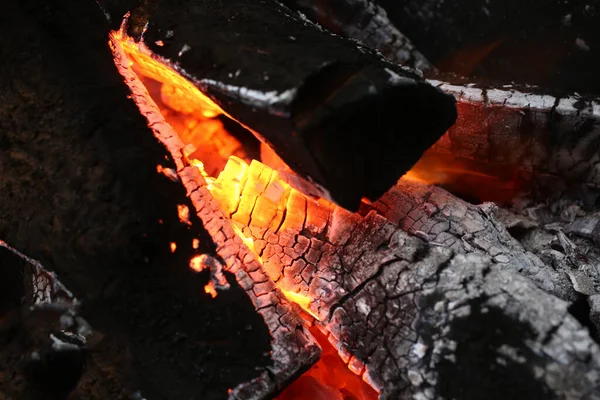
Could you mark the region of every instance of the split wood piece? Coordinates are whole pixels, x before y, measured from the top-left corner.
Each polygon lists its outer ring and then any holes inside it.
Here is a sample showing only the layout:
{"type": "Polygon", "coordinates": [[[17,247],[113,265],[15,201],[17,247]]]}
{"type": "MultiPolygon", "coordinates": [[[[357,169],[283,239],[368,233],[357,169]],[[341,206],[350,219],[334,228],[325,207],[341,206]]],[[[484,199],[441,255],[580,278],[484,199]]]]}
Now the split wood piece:
{"type": "Polygon", "coordinates": [[[350,38],[356,39],[380,52],[389,59],[396,63],[425,71],[434,69],[431,63],[420,53],[406,36],[398,30],[398,27],[391,23],[385,10],[372,0],[344,0],[333,3],[313,0],[283,0],[282,2],[291,8],[300,11],[312,20],[334,33],[350,38]]]}
{"type": "Polygon", "coordinates": [[[561,187],[580,185],[596,187],[600,185],[599,155],[596,150],[600,142],[600,101],[595,98],[582,97],[575,94],[556,96],[544,93],[541,89],[500,86],[496,87],[475,84],[464,79],[455,78],[450,82],[441,80],[429,80],[435,86],[456,97],[459,116],[455,125],[425,154],[425,158],[437,158],[442,165],[463,164],[476,171],[488,171],[491,175],[498,173],[514,177],[514,181],[533,181],[546,193],[553,193],[561,187]]]}
{"type": "Polygon", "coordinates": [[[466,202],[452,195],[445,190],[438,187],[402,180],[378,201],[371,205],[374,209],[404,230],[421,237],[431,243],[450,248],[460,253],[481,252],[491,257],[496,263],[510,267],[517,267],[516,271],[531,279],[542,289],[565,300],[573,300],[575,295],[572,285],[567,276],[555,270],[552,264],[545,264],[538,256],[527,250],[507,231],[505,226],[495,217],[497,207],[489,202],[478,206],[466,202]]]}
{"type": "MultiPolygon", "coordinates": [[[[488,392],[502,397],[512,392],[531,395],[554,394],[561,398],[571,393],[592,398],[600,383],[600,353],[587,332],[567,312],[567,303],[544,292],[515,271],[537,267],[518,243],[508,235],[485,209],[466,205],[440,189],[401,187],[403,191],[417,191],[395,205],[409,203],[405,212],[411,216],[398,219],[401,226],[411,218],[420,220],[421,235],[428,231],[443,243],[435,245],[410,236],[395,224],[372,211],[364,217],[350,213],[329,203],[309,199],[277,181],[276,173],[256,161],[246,168],[236,161],[221,174],[241,176],[240,169],[245,170],[247,178],[234,183],[241,186],[239,200],[224,211],[238,224],[249,223],[243,232],[254,240],[254,246],[272,280],[284,290],[296,292],[310,299],[307,310],[316,316],[350,369],[360,375],[386,398],[403,398],[413,394],[419,398],[457,398],[468,394],[476,398],[488,392]],[[481,380],[460,392],[477,368],[481,380]],[[236,219],[246,200],[255,206],[236,219]],[[420,207],[414,203],[419,196],[425,197],[420,207]],[[582,347],[571,347],[572,340],[578,340],[582,347]],[[271,215],[266,219],[254,219],[264,213],[271,215]],[[457,200],[458,206],[441,204],[457,200]],[[282,203],[287,211],[278,216],[282,203]],[[534,357],[536,368],[527,363],[534,357]],[[480,252],[495,255],[493,259],[480,252]],[[491,368],[482,368],[488,361],[491,368]]],[[[231,180],[221,175],[212,186],[231,180]]]]}
{"type": "Polygon", "coordinates": [[[9,279],[8,285],[15,287],[21,286],[22,296],[12,302],[12,310],[0,316],[0,398],[29,399],[65,398],[74,391],[81,395],[85,393],[104,394],[113,398],[128,398],[125,386],[114,369],[114,360],[109,361],[110,368],[99,369],[99,365],[106,364],[108,360],[99,355],[90,355],[89,350],[100,351],[99,343],[107,340],[103,335],[93,330],[79,314],[79,302],[57,278],[55,274],[47,270],[36,260],[31,259],[0,240],[0,257],[3,267],[3,279],[9,279]]]}
{"type": "Polygon", "coordinates": [[[312,183],[317,192],[349,210],[357,210],[362,198],[376,199],[394,184],[418,159],[457,119],[454,99],[425,82],[420,74],[398,66],[367,47],[321,30],[275,0],[256,2],[237,0],[216,3],[208,0],[180,0],[176,2],[156,0],[132,10],[126,33],[143,44],[153,60],[180,73],[211,99],[228,115],[250,129],[265,142],[299,175],[312,183]]]}
{"type": "Polygon", "coordinates": [[[158,140],[162,142],[172,156],[177,168],[177,173],[201,221],[215,243],[217,255],[225,262],[225,269],[235,275],[238,283],[246,292],[258,312],[264,319],[272,338],[271,366],[253,381],[242,384],[230,391],[230,399],[261,399],[270,397],[286,386],[289,382],[311,366],[319,357],[320,349],[308,331],[303,330],[302,321],[285,297],[276,288],[263,271],[261,265],[254,255],[235,232],[229,221],[223,216],[218,203],[208,191],[206,181],[197,168],[188,164],[187,159],[183,156],[184,144],[170,125],[165,122],[158,108],[132,69],[119,43],[113,40],[111,44],[115,59],[115,64],[129,86],[134,100],[143,115],[147,118],[149,126],[158,140]]]}

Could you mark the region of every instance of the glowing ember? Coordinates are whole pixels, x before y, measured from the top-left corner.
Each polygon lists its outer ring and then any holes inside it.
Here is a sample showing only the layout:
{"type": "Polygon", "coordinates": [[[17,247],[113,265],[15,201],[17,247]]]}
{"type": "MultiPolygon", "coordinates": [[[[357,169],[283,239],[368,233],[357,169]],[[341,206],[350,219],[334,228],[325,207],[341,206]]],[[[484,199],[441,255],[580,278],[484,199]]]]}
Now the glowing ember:
{"type": "Polygon", "coordinates": [[[176,243],[175,242],[171,242],[170,245],[170,249],[173,254],[176,251],[177,247],[176,243]]]}
{"type": "Polygon", "coordinates": [[[413,168],[400,179],[426,184],[436,184],[444,187],[453,193],[466,198],[481,202],[490,201],[500,204],[505,204],[511,201],[519,193],[527,189],[526,178],[520,174],[518,166],[496,165],[492,163],[479,163],[473,160],[457,158],[450,154],[445,154],[428,150],[413,168]]]}
{"type": "Polygon", "coordinates": [[[332,400],[374,400],[378,399],[378,394],[358,376],[349,371],[346,365],[339,356],[335,348],[324,334],[313,325],[309,332],[316,338],[323,350],[321,358],[313,367],[288,387],[278,396],[276,400],[311,400],[315,399],[332,400]]]}
{"type": "Polygon", "coordinates": [[[217,296],[217,292],[215,288],[214,284],[211,280],[207,285],[204,286],[204,289],[205,293],[209,294],[212,298],[215,298],[217,296]]]}
{"type": "Polygon", "coordinates": [[[192,241],[192,245],[193,249],[198,249],[200,244],[200,243],[199,239],[195,238],[192,241]]]}
{"type": "Polygon", "coordinates": [[[191,269],[197,272],[201,272],[210,267],[206,264],[206,260],[207,256],[204,254],[200,255],[193,256],[189,263],[191,269]]]}
{"type": "Polygon", "coordinates": [[[170,168],[165,168],[160,165],[157,165],[157,173],[161,173],[171,180],[175,182],[179,180],[176,171],[170,168]]]}
{"type": "Polygon", "coordinates": [[[315,319],[319,320],[319,317],[310,310],[309,306],[312,300],[310,297],[291,291],[281,289],[282,292],[288,300],[297,304],[305,311],[311,315],[315,319]]]}
{"type": "Polygon", "coordinates": [[[191,225],[189,210],[189,208],[185,205],[178,205],[178,215],[181,222],[187,224],[187,225],[191,225]]]}

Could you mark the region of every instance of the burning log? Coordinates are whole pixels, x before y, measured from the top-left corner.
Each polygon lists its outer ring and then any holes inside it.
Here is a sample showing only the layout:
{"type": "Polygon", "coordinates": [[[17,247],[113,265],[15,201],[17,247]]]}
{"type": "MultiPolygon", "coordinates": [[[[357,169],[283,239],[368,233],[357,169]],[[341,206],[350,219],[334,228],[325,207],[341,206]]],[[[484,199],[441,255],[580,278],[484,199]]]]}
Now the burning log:
{"type": "MultiPolygon", "coordinates": [[[[205,105],[202,109],[226,114],[250,129],[265,142],[298,174],[316,185],[316,192],[351,210],[357,210],[362,198],[376,199],[398,180],[456,119],[453,100],[423,81],[420,76],[385,60],[368,48],[321,31],[275,1],[256,3],[230,1],[222,3],[216,8],[201,0],[185,0],[177,3],[157,1],[148,6],[132,9],[125,34],[137,42],[139,50],[130,54],[146,76],[165,82],[165,69],[176,70],[202,91],[205,105]],[[290,60],[295,60],[294,69],[289,67],[290,60]],[[397,121],[402,121],[400,135],[397,121]]],[[[173,71],[166,81],[184,92],[197,90],[172,77],[173,71]]]]}
{"type": "MultiPolygon", "coordinates": [[[[453,191],[470,199],[487,200],[505,203],[517,195],[532,188],[542,193],[534,193],[540,199],[556,192],[558,186],[561,192],[582,186],[598,186],[595,152],[598,120],[600,111],[597,98],[567,92],[559,93],[529,86],[493,84],[482,80],[461,78],[430,71],[427,75],[431,84],[456,97],[459,116],[455,125],[425,153],[411,173],[426,182],[442,184],[453,191]]],[[[436,2],[404,2],[398,3],[345,0],[326,5],[312,0],[288,0],[315,21],[321,21],[327,7],[328,28],[336,31],[335,23],[343,25],[346,36],[364,41],[381,50],[381,46],[369,42],[368,27],[363,27],[362,18],[350,18],[351,15],[369,15],[375,9],[379,15],[386,15],[385,7],[393,16],[389,26],[407,27],[422,41],[421,45],[437,60],[442,56],[435,48],[444,52],[459,42],[472,40],[473,35],[465,33],[475,24],[481,33],[491,27],[483,21],[492,21],[494,30],[519,29],[524,25],[507,26],[503,14],[507,8],[504,2],[495,2],[490,6],[495,9],[490,15],[484,6],[458,10],[452,3],[436,6],[436,2]],[[434,32],[445,34],[431,37],[434,32]]],[[[596,11],[577,5],[566,5],[562,11],[553,3],[548,5],[553,11],[551,24],[560,24],[565,15],[577,22],[576,30],[581,30],[589,41],[592,36],[588,11],[596,11]]],[[[531,24],[531,18],[548,18],[533,10],[520,8],[520,16],[528,18],[527,26],[531,24]]],[[[579,76],[581,64],[594,65],[592,61],[578,64],[578,71],[564,76],[579,76]]],[[[390,42],[400,52],[404,46],[390,42]]],[[[569,27],[565,25],[567,36],[573,35],[569,27]]],[[[578,89],[585,91],[594,90],[586,86],[578,89]]],[[[469,54],[464,54],[462,59],[469,59],[469,54]]],[[[503,70],[514,70],[503,65],[503,70]]],[[[534,74],[539,75],[539,71],[534,68],[534,74]]]]}
{"type": "Polygon", "coordinates": [[[407,235],[386,220],[372,212],[363,219],[332,205],[308,199],[291,189],[279,186],[275,173],[265,173],[266,167],[256,163],[244,167],[233,161],[213,184],[213,191],[220,200],[221,183],[240,175],[236,168],[247,168],[247,179],[241,189],[239,204],[226,203],[225,213],[244,230],[272,280],[300,303],[319,320],[351,370],[359,374],[381,393],[381,398],[396,398],[421,393],[432,397],[481,396],[485,393],[497,393],[497,399],[512,395],[512,389],[532,395],[555,395],[560,397],[572,392],[582,396],[595,391],[600,383],[596,378],[579,378],[581,372],[598,368],[597,364],[562,367],[551,373],[557,365],[565,365],[558,354],[566,352],[572,361],[580,358],[582,350],[598,363],[598,348],[583,329],[572,330],[578,323],[567,312],[567,303],[546,294],[516,272],[531,276],[540,286],[561,282],[559,277],[509,235],[488,210],[462,203],[440,189],[402,182],[396,194],[386,195],[372,207],[382,209],[388,203],[387,217],[421,236],[430,234],[430,245],[407,235]],[[476,384],[466,385],[452,375],[452,371],[482,367],[477,363],[489,363],[493,371],[476,384]],[[536,375],[524,361],[536,357],[548,374],[536,375]],[[567,350],[572,335],[585,337],[583,348],[567,350]],[[469,340],[480,335],[486,337],[486,343],[471,353],[469,340]],[[256,205],[251,213],[242,212],[246,200],[256,205]],[[399,204],[406,205],[395,215],[388,211],[399,204]],[[510,332],[510,338],[499,338],[495,332],[510,332]],[[456,256],[451,250],[472,254],[456,256]],[[562,381],[564,386],[553,386],[553,381],[562,381]],[[481,252],[492,254],[493,258],[482,256],[481,252]],[[397,193],[410,193],[400,199],[397,193]],[[287,208],[286,213],[276,211],[287,208]]]}
{"type": "Polygon", "coordinates": [[[533,186],[541,192],[537,194],[543,196],[579,186],[599,187],[600,179],[597,169],[598,155],[596,151],[600,129],[600,104],[597,99],[575,95],[554,96],[546,94],[539,89],[511,87],[501,87],[491,88],[467,83],[464,79],[454,84],[431,80],[433,84],[456,97],[460,114],[456,124],[425,154],[422,167],[416,166],[415,173],[423,170],[424,174],[421,179],[451,184],[461,177],[469,176],[469,171],[486,171],[488,187],[507,182],[510,197],[533,186]],[[443,167],[436,171],[436,165],[463,165],[453,179],[451,170],[445,175],[443,167]]]}
{"type": "MultiPolygon", "coordinates": [[[[242,259],[244,268],[259,280],[270,278],[264,285],[272,290],[276,287],[320,322],[351,370],[360,375],[381,393],[382,397],[395,396],[403,389],[395,386],[395,382],[411,382],[407,370],[392,366],[402,362],[393,358],[370,358],[373,352],[362,347],[372,343],[381,348],[381,343],[361,336],[373,324],[368,320],[361,320],[361,328],[356,328],[338,312],[358,294],[389,271],[402,290],[416,294],[410,275],[404,278],[401,271],[410,271],[412,263],[417,265],[430,254],[427,245],[404,256],[406,235],[393,221],[433,241],[432,245],[454,247],[459,251],[490,254],[498,266],[489,267],[491,260],[480,255],[458,256],[457,269],[470,269],[468,260],[487,269],[500,270],[499,264],[508,269],[501,272],[533,288],[533,284],[512,275],[511,269],[532,277],[544,289],[568,298],[573,288],[561,281],[561,277],[529,253],[496,222],[489,208],[471,206],[436,188],[429,189],[405,183],[399,186],[398,193],[409,193],[406,199],[393,198],[395,193],[370,206],[387,217],[371,212],[363,216],[351,213],[322,199],[316,200],[299,193],[282,180],[278,172],[256,161],[249,164],[233,156],[216,179],[206,176],[201,164],[186,156],[185,147],[177,132],[168,125],[125,61],[121,42],[115,37],[112,42],[118,67],[126,79],[143,114],[147,116],[156,135],[174,156],[179,178],[186,187],[199,216],[215,241],[229,268],[236,268],[237,260],[242,259]]],[[[584,392],[596,387],[598,383],[592,380],[577,382],[571,380],[560,388],[551,388],[543,381],[546,393],[554,389],[560,395],[574,386],[584,392]]],[[[443,272],[452,256],[452,251],[436,250],[432,270],[443,272]]],[[[501,308],[499,314],[512,323],[521,317],[501,308]]],[[[519,382],[519,388],[539,387],[540,381],[532,378],[526,382],[519,382]]],[[[398,329],[411,329],[411,318],[398,323],[398,329]]],[[[548,327],[540,327],[538,342],[543,344],[548,327]]],[[[418,392],[421,382],[412,384],[404,394],[418,392]]],[[[400,295],[394,294],[389,298],[394,305],[401,306],[400,295]]],[[[520,349],[540,350],[524,342],[518,345],[520,349]]],[[[436,367],[429,384],[434,385],[440,371],[436,367]]],[[[477,306],[483,303],[477,299],[482,290],[476,290],[477,295],[470,297],[477,306]]],[[[579,326],[570,316],[565,316],[565,324],[579,326]]],[[[588,337],[589,351],[595,354],[598,350],[588,337]]],[[[557,358],[546,357],[543,365],[552,365],[557,358]]],[[[571,376],[564,368],[558,373],[562,377],[571,376]]],[[[527,322],[534,327],[538,325],[537,318],[527,322]]],[[[541,298],[556,299],[539,291],[541,298]]],[[[412,310],[405,315],[419,318],[412,310]]],[[[565,343],[557,343],[558,348],[564,349],[565,343]]],[[[448,331],[441,324],[437,329],[448,331]]],[[[428,280],[434,281],[433,275],[428,275],[428,280]]]]}
{"type": "MultiPolygon", "coordinates": [[[[448,275],[454,279],[464,273],[485,276],[492,271],[488,281],[476,283],[478,289],[462,287],[465,303],[474,308],[472,318],[479,319],[493,303],[493,313],[509,326],[522,318],[506,305],[529,301],[520,292],[526,286],[541,298],[532,302],[551,300],[551,305],[544,312],[551,315],[561,309],[557,325],[551,328],[535,318],[527,319],[527,326],[512,328],[517,340],[518,332],[534,330],[539,345],[531,345],[521,337],[513,345],[531,357],[544,355],[539,349],[554,329],[563,324],[570,326],[576,322],[566,313],[567,303],[560,301],[537,289],[527,280],[516,275],[517,271],[530,278],[546,291],[571,299],[574,293],[571,283],[523,248],[496,220],[489,206],[477,207],[462,202],[441,189],[404,182],[372,206],[402,228],[427,238],[433,249],[406,235],[392,224],[372,212],[363,219],[329,204],[312,200],[277,182],[277,174],[256,162],[246,167],[239,162],[230,162],[211,190],[220,201],[225,199],[218,194],[228,192],[221,185],[240,175],[239,168],[246,169],[247,178],[236,181],[236,186],[242,181],[238,203],[226,203],[225,212],[246,234],[270,277],[289,297],[295,299],[323,325],[350,368],[382,393],[382,398],[395,398],[424,391],[440,394],[444,390],[458,390],[459,386],[435,387],[444,360],[422,362],[423,370],[415,375],[411,367],[396,367],[414,358],[409,349],[420,335],[414,321],[432,318],[419,315],[411,306],[420,303],[412,298],[428,282],[433,293],[440,290],[454,293],[455,288],[449,289],[435,277],[451,265],[448,275]],[[487,297],[508,279],[514,285],[501,303],[488,302],[487,297]],[[431,268],[431,275],[416,283],[411,274],[419,275],[420,265],[431,268]],[[400,319],[397,324],[389,320],[390,309],[400,319]],[[249,215],[246,211],[245,201],[256,205],[249,215]],[[453,256],[448,249],[473,255],[453,256]],[[388,348],[392,353],[377,354],[376,349],[388,348]],[[406,349],[407,353],[394,356],[395,349],[406,349]],[[433,379],[428,383],[423,380],[426,375],[433,379]],[[404,307],[403,296],[410,298],[404,307]],[[385,332],[383,340],[378,332],[385,332]],[[477,254],[486,253],[494,258],[477,254]]],[[[552,387],[550,378],[545,382],[518,382],[519,390],[535,391],[537,386],[543,386],[542,392],[562,395],[576,386],[584,394],[599,382],[576,382],[578,374],[563,368],[559,374],[568,381],[563,388],[552,387]]],[[[440,319],[437,328],[443,337],[453,329],[463,329],[471,323],[456,322],[461,328],[450,328],[454,319],[463,320],[458,315],[440,319]]],[[[487,377],[481,387],[474,386],[469,393],[493,392],[497,389],[489,385],[497,378],[503,382],[516,379],[499,373],[495,378],[487,377]]],[[[542,362],[551,370],[559,359],[550,356],[542,362]]],[[[551,346],[564,348],[569,339],[557,338],[551,346]]],[[[491,360],[503,352],[499,349],[486,349],[491,360]]],[[[433,302],[423,300],[424,307],[433,307],[433,302]]],[[[425,314],[441,312],[437,308],[433,311],[421,310],[425,314]]],[[[523,364],[523,359],[503,361],[523,364]]],[[[467,355],[456,362],[470,362],[467,355]]],[[[504,388],[498,398],[509,395],[504,388]]],[[[586,343],[597,351],[589,337],[586,343]]],[[[570,328],[560,328],[570,335],[570,328]]],[[[582,371],[589,367],[581,364],[582,371]]]]}
{"type": "Polygon", "coordinates": [[[376,49],[393,62],[425,71],[433,69],[432,65],[414,46],[411,42],[389,19],[385,10],[373,1],[369,0],[354,0],[336,1],[335,4],[311,0],[283,0],[284,4],[305,14],[312,20],[317,22],[324,27],[334,33],[359,40],[368,46],[376,49]]]}

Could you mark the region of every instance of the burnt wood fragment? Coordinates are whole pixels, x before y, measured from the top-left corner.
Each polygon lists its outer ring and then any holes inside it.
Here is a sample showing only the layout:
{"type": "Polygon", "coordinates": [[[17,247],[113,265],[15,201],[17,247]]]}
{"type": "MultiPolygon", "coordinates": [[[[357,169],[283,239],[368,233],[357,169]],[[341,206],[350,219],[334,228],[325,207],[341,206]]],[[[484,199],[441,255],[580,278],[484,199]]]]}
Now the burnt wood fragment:
{"type": "Polygon", "coordinates": [[[377,50],[393,62],[424,71],[433,69],[432,64],[418,51],[407,37],[399,31],[397,26],[393,25],[390,21],[385,10],[372,0],[337,0],[333,2],[326,2],[315,0],[283,0],[282,2],[291,8],[303,13],[309,18],[334,33],[351,38],[356,39],[377,50]]]}
{"type": "Polygon", "coordinates": [[[600,137],[600,101],[595,97],[555,93],[539,88],[514,85],[493,85],[486,83],[476,83],[463,78],[445,76],[439,79],[429,79],[432,84],[456,97],[459,116],[455,125],[427,152],[425,157],[438,158],[437,164],[450,164],[464,162],[474,170],[497,172],[508,175],[518,184],[523,184],[523,189],[535,188],[541,190],[537,195],[546,196],[572,187],[579,191],[583,187],[599,188],[600,176],[598,168],[600,137]]]}
{"type": "Polygon", "coordinates": [[[143,7],[132,9],[127,31],[130,36],[146,45],[159,61],[174,68],[213,100],[228,114],[252,130],[264,141],[298,174],[316,184],[322,194],[348,209],[357,210],[362,197],[376,199],[416,162],[423,151],[436,141],[457,117],[453,99],[427,84],[419,74],[400,67],[384,59],[365,46],[332,35],[319,29],[276,1],[253,2],[239,1],[216,2],[205,0],[157,1],[143,7]]]}

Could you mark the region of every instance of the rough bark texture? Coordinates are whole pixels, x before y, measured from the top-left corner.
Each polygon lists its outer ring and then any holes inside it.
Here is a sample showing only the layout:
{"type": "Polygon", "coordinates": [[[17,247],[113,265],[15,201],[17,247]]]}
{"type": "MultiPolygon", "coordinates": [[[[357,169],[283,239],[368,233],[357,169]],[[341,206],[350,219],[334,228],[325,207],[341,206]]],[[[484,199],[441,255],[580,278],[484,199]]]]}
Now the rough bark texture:
{"type": "Polygon", "coordinates": [[[430,80],[433,84],[456,97],[459,117],[455,125],[426,153],[426,157],[438,158],[438,163],[460,163],[475,171],[486,171],[490,174],[508,178],[523,190],[533,186],[540,190],[539,195],[544,196],[557,190],[565,191],[574,187],[589,186],[597,187],[600,183],[598,168],[599,157],[596,150],[600,140],[600,104],[596,98],[582,97],[575,94],[554,96],[534,88],[493,87],[469,83],[464,79],[455,79],[454,83],[430,80]]]}
{"type": "Polygon", "coordinates": [[[311,300],[307,307],[330,337],[350,369],[364,378],[386,398],[402,398],[412,395],[422,398],[505,398],[510,397],[595,398],[599,382],[598,348],[587,332],[567,311],[568,303],[547,293],[573,299],[575,292],[570,281],[523,248],[494,217],[492,205],[471,206],[439,188],[404,182],[372,206],[388,219],[372,211],[362,217],[325,202],[312,200],[278,182],[277,174],[256,161],[246,168],[239,162],[231,162],[214,184],[213,194],[223,203],[225,213],[250,237],[268,275],[279,287],[305,295],[311,300]],[[228,177],[243,175],[247,176],[231,183],[240,189],[240,196],[227,191],[228,177]],[[479,378],[467,386],[464,379],[477,373],[479,378]],[[427,240],[428,244],[402,231],[407,230],[427,240]],[[570,347],[574,340],[581,344],[580,348],[570,347]]]}
{"type": "Polygon", "coordinates": [[[282,2],[291,8],[302,12],[310,19],[317,22],[322,26],[334,33],[358,40],[370,47],[376,49],[393,62],[424,71],[433,69],[432,64],[418,51],[407,37],[399,31],[397,27],[390,22],[385,10],[371,0],[345,0],[332,3],[312,0],[283,0],[282,2]]]}
{"type": "Polygon", "coordinates": [[[382,398],[401,398],[411,396],[424,399],[445,398],[475,399],[480,398],[598,398],[598,346],[567,311],[567,303],[546,294],[526,279],[478,254],[454,255],[448,249],[436,248],[427,250],[422,243],[412,238],[403,237],[399,240],[404,256],[387,266],[380,275],[373,279],[336,309],[329,324],[332,335],[364,362],[377,387],[382,389],[382,398]]]}
{"type": "Polygon", "coordinates": [[[153,58],[177,71],[218,104],[223,111],[255,132],[266,143],[299,175],[314,183],[320,194],[351,210],[357,210],[362,197],[376,199],[395,183],[442,134],[457,119],[453,98],[434,88],[423,80],[419,73],[397,66],[364,46],[320,30],[274,0],[260,2],[199,0],[156,1],[131,11],[127,33],[147,47],[153,58]]]}

